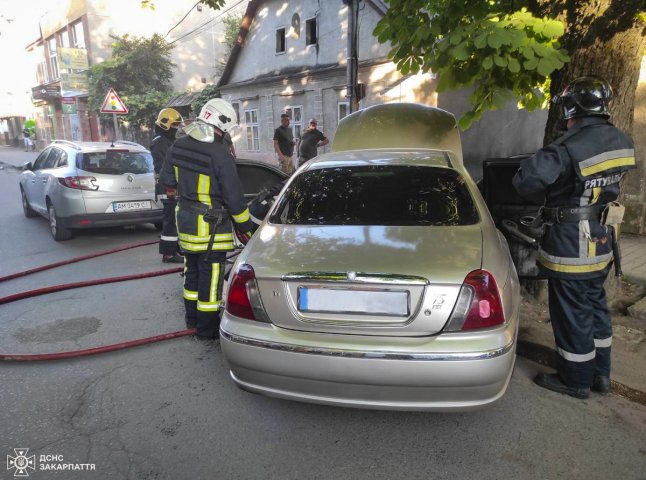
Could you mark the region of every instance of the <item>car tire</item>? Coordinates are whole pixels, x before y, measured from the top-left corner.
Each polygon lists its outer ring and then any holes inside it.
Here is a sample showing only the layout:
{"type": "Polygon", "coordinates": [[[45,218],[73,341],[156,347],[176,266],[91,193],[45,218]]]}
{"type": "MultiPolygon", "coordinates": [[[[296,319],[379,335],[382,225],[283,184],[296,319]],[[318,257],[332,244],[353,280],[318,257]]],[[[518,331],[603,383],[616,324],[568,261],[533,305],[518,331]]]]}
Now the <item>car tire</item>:
{"type": "Polygon", "coordinates": [[[55,208],[52,203],[48,203],[48,208],[50,231],[55,241],[63,241],[68,240],[72,238],[72,232],[70,229],[66,228],[61,225],[60,218],[56,216],[55,208]]]}
{"type": "Polygon", "coordinates": [[[21,187],[22,206],[25,217],[32,218],[37,216],[37,212],[34,211],[31,207],[28,201],[26,194],[22,188],[21,187]]]}

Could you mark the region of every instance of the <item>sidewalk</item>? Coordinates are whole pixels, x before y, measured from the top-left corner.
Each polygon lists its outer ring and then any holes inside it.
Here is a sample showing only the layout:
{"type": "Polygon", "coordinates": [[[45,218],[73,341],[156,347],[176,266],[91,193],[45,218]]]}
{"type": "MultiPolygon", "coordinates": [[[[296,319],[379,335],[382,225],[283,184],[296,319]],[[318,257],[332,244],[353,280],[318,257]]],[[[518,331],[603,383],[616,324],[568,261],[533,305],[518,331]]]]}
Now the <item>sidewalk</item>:
{"type": "MultiPolygon", "coordinates": [[[[612,269],[606,283],[606,290],[613,321],[612,360],[612,381],[620,383],[614,385],[615,392],[619,392],[643,404],[646,400],[646,235],[621,234],[619,243],[622,255],[623,282],[618,282],[612,269]]],[[[524,292],[521,308],[518,354],[544,365],[554,366],[554,340],[549,318],[546,292],[540,299],[524,292]]]]}

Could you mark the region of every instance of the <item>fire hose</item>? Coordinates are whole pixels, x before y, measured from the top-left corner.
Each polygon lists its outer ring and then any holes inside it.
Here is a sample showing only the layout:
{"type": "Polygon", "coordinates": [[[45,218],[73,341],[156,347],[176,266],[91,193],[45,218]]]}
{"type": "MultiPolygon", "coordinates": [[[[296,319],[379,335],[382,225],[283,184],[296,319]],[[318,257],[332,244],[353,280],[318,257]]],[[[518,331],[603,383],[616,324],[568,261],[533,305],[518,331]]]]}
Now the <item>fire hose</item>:
{"type": "MultiPolygon", "coordinates": [[[[65,359],[99,354],[166,340],[196,334],[196,329],[192,328],[124,342],[92,348],[63,352],[39,354],[8,354],[0,353],[0,361],[37,361],[65,359]]],[[[182,272],[183,268],[180,267],[158,271],[84,281],[51,286],[17,293],[0,298],[0,304],[8,303],[22,299],[70,289],[158,276],[182,272]]],[[[38,272],[101,256],[126,250],[157,243],[160,241],[156,240],[126,245],[77,257],[63,261],[36,267],[31,269],[0,277],[0,283],[38,272]]],[[[226,257],[230,260],[240,252],[234,252],[226,257]]]]}

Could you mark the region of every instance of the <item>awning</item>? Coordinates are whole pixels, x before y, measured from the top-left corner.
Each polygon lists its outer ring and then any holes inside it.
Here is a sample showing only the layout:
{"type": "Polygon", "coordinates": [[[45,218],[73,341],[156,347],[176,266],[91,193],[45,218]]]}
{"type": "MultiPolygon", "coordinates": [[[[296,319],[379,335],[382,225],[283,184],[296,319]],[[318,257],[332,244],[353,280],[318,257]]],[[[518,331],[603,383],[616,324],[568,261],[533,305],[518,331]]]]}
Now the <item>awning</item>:
{"type": "Polygon", "coordinates": [[[171,98],[164,107],[190,107],[200,93],[201,92],[194,92],[192,93],[187,93],[178,95],[171,98]]]}

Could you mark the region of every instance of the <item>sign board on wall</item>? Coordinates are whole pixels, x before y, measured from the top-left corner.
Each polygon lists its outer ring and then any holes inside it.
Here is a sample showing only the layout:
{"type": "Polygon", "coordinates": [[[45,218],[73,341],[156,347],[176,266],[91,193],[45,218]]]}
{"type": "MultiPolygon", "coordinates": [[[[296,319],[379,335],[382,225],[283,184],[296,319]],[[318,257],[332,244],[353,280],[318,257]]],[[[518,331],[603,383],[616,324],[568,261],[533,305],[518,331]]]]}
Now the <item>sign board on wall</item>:
{"type": "Polygon", "coordinates": [[[76,98],[72,97],[63,97],[61,99],[62,113],[67,114],[75,114],[77,113],[77,109],[76,98]]]}
{"type": "Polygon", "coordinates": [[[86,73],[60,73],[61,90],[62,96],[76,96],[87,95],[89,90],[88,78],[86,73]]]}
{"type": "Polygon", "coordinates": [[[60,68],[71,70],[85,70],[89,68],[87,53],[86,49],[59,47],[58,51],[59,62],[60,68]]]}

